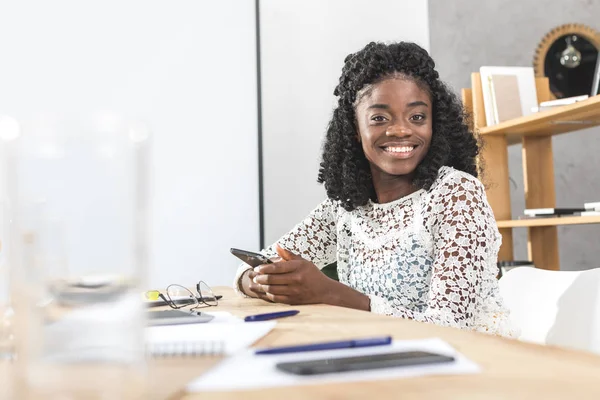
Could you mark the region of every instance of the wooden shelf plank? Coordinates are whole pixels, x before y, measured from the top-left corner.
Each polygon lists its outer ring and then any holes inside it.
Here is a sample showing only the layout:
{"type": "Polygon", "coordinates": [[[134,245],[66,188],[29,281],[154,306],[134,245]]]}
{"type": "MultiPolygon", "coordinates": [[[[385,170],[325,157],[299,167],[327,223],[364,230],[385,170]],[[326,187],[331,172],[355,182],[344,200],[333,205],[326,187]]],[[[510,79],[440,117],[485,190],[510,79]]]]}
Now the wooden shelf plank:
{"type": "Polygon", "coordinates": [[[564,216],[566,217],[545,218],[514,220],[509,220],[497,221],[498,228],[534,227],[545,226],[575,225],[578,224],[591,224],[600,223],[600,216],[564,216]]]}
{"type": "Polygon", "coordinates": [[[506,135],[508,140],[509,144],[520,142],[522,136],[550,136],[579,130],[594,126],[600,125],[600,95],[574,104],[556,107],[556,108],[509,120],[492,126],[482,127],[479,130],[480,135],[506,135]]]}

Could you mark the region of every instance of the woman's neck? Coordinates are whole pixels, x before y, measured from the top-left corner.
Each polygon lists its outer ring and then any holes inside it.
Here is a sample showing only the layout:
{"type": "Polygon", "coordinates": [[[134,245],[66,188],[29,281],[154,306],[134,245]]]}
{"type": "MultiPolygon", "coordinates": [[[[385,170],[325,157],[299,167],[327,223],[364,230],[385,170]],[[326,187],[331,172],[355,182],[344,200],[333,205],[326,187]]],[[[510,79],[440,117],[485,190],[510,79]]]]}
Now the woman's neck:
{"type": "Polygon", "coordinates": [[[378,203],[383,204],[391,202],[416,192],[419,189],[413,185],[413,181],[411,176],[394,176],[385,174],[379,171],[378,172],[372,171],[373,183],[378,203]]]}

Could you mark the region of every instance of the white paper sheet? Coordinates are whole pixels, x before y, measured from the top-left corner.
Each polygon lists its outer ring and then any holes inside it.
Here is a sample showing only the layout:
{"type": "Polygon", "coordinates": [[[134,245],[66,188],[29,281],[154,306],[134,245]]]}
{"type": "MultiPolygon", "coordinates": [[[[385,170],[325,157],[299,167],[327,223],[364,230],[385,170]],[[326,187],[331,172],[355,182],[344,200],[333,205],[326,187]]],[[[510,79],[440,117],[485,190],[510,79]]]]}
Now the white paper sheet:
{"type": "Polygon", "coordinates": [[[228,312],[222,311],[216,311],[212,312],[203,312],[203,314],[211,315],[215,318],[209,322],[210,324],[219,323],[244,323],[243,319],[232,314],[228,312]]]}
{"type": "Polygon", "coordinates": [[[479,366],[454,350],[450,345],[438,338],[431,339],[406,341],[394,341],[391,346],[382,346],[366,348],[344,349],[314,352],[295,353],[274,355],[254,355],[254,349],[249,349],[229,358],[190,383],[187,387],[188,392],[246,390],[273,387],[352,381],[380,380],[444,374],[465,374],[476,373],[480,371],[479,366]],[[275,364],[279,362],[296,361],[334,357],[341,357],[383,353],[395,351],[407,351],[416,350],[433,352],[456,357],[454,362],[435,365],[427,365],[363,371],[356,371],[322,375],[310,376],[293,375],[277,370],[275,364]],[[260,373],[253,373],[248,371],[260,371],[260,373]]]}
{"type": "Polygon", "coordinates": [[[220,353],[222,349],[224,353],[230,355],[247,348],[274,328],[277,322],[273,321],[241,323],[234,316],[217,315],[214,320],[208,323],[146,327],[146,339],[149,349],[156,348],[165,348],[165,345],[172,345],[177,348],[188,348],[199,349],[202,345],[212,352],[214,348],[220,353]]]}

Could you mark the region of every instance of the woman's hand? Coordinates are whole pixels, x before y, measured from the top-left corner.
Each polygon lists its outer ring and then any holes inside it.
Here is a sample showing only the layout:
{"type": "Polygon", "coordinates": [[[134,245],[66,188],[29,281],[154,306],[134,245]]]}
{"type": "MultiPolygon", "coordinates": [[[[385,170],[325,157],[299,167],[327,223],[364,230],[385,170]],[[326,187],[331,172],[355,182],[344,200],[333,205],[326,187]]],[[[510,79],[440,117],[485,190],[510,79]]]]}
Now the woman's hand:
{"type": "Polygon", "coordinates": [[[273,302],[289,304],[304,304],[331,303],[331,295],[339,283],[327,277],[311,262],[276,245],[276,251],[282,260],[269,264],[260,265],[248,274],[252,281],[249,286],[250,290],[260,298],[273,302]]]}
{"type": "Polygon", "coordinates": [[[241,289],[244,294],[251,297],[258,298],[260,294],[265,294],[261,287],[253,282],[254,279],[258,274],[251,268],[243,272],[241,279],[241,289]]]}
{"type": "Polygon", "coordinates": [[[295,305],[300,304],[328,304],[370,311],[370,301],[369,297],[349,287],[326,276],[311,262],[282,248],[277,245],[276,250],[282,260],[271,264],[266,264],[255,268],[256,275],[250,285],[251,290],[261,299],[273,302],[295,305]]]}

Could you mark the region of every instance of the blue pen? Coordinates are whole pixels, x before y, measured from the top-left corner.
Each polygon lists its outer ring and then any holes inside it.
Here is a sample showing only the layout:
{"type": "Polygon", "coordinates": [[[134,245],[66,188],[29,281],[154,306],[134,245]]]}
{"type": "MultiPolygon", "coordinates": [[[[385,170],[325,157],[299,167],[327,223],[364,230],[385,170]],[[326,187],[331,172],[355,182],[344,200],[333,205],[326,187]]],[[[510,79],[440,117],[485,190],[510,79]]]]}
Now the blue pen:
{"type": "Polygon", "coordinates": [[[352,348],[376,346],[387,345],[391,344],[392,339],[390,335],[383,337],[379,337],[344,341],[328,342],[296,346],[278,347],[270,348],[256,351],[255,354],[277,354],[299,352],[326,350],[348,348],[352,348]]]}
{"type": "Polygon", "coordinates": [[[278,312],[262,314],[248,316],[244,318],[244,321],[248,322],[263,321],[291,316],[298,314],[300,310],[291,310],[287,311],[278,312]]]}

